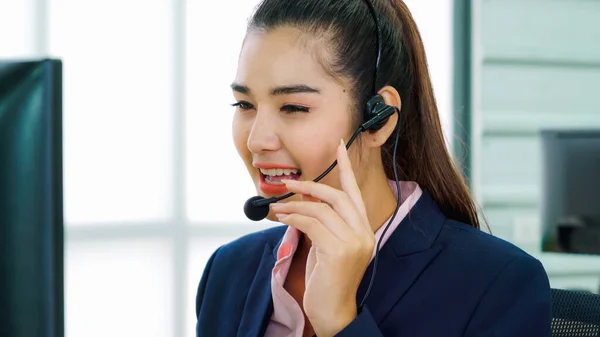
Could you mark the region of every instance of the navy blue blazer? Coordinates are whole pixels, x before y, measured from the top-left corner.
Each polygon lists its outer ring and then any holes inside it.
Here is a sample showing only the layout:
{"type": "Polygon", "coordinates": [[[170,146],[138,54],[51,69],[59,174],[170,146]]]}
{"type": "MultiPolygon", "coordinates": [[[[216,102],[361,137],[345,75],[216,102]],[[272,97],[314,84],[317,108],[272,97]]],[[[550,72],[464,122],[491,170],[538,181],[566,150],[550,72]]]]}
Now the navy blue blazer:
{"type": "MultiPolygon", "coordinates": [[[[485,337],[499,336],[522,337],[542,337],[551,335],[551,295],[548,277],[541,263],[514,245],[462,223],[448,219],[441,212],[425,190],[420,199],[381,249],[377,271],[372,291],[358,315],[337,337],[403,337],[462,336],[485,337]]],[[[279,245],[287,226],[281,226],[245,236],[219,248],[209,259],[199,284],[196,301],[197,337],[263,337],[273,311],[270,280],[279,245]]],[[[357,293],[357,303],[361,300],[370,280],[372,263],[368,268],[357,293]]]]}

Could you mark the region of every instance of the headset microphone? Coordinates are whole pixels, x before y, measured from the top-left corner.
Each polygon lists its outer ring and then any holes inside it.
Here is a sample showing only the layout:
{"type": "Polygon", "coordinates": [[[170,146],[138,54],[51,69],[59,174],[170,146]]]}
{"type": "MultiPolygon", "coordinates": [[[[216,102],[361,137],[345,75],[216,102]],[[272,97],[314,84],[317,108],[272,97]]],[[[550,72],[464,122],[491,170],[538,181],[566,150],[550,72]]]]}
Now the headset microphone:
{"type": "Polygon", "coordinates": [[[269,211],[269,204],[274,201],[269,200],[274,198],[267,199],[261,196],[255,196],[250,198],[245,202],[244,207],[244,213],[250,220],[254,221],[258,221],[264,219],[268,215],[269,211]]]}

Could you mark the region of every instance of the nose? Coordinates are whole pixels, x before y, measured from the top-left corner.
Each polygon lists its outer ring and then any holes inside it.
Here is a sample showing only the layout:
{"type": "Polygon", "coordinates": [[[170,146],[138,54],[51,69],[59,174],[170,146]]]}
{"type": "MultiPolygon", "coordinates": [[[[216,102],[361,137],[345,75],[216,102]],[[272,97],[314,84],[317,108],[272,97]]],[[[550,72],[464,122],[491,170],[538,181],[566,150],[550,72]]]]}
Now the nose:
{"type": "Polygon", "coordinates": [[[256,154],[260,154],[269,151],[275,151],[279,149],[281,145],[277,132],[275,118],[269,118],[267,111],[257,111],[247,142],[247,146],[250,152],[256,154]]]}

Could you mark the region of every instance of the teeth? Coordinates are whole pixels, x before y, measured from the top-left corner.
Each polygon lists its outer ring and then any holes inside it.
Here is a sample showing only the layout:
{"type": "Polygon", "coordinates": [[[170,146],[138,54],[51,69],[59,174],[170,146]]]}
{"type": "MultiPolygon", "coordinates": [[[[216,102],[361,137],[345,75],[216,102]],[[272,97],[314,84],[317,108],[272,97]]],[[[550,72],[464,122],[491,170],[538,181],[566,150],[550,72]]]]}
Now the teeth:
{"type": "Polygon", "coordinates": [[[262,174],[269,176],[278,176],[294,174],[298,174],[299,171],[296,169],[263,169],[261,168],[260,170],[262,174]]]}

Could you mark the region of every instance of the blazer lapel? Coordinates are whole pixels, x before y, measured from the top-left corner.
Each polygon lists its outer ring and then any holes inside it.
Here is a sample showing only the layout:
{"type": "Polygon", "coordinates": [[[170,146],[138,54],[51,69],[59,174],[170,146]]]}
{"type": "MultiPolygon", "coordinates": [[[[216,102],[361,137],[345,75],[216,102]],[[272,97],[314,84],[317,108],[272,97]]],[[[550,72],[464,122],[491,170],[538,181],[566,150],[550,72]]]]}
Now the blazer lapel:
{"type": "MultiPolygon", "coordinates": [[[[380,323],[386,315],[410,288],[430,263],[441,251],[441,246],[432,246],[446,219],[425,190],[422,195],[411,211],[403,220],[381,249],[379,255],[375,278],[371,291],[365,303],[373,315],[376,322],[380,323]]],[[[370,263],[357,293],[357,305],[362,300],[369,284],[372,275],[374,264],[370,263]]]]}
{"type": "Polygon", "coordinates": [[[273,306],[271,288],[271,273],[275,263],[275,259],[272,252],[272,245],[266,244],[265,248],[258,268],[249,290],[246,300],[242,316],[237,335],[239,337],[256,337],[263,336],[273,311],[273,306]]]}

